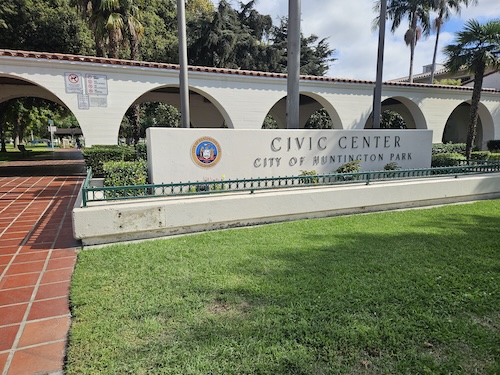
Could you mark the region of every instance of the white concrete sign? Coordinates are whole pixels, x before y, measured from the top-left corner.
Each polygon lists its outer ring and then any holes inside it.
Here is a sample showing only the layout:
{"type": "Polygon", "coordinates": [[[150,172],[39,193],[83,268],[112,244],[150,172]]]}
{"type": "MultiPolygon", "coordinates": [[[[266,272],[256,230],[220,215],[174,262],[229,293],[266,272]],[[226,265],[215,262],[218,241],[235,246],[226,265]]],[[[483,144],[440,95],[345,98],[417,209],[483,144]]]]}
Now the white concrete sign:
{"type": "Polygon", "coordinates": [[[303,171],[315,171],[319,174],[334,173],[338,166],[359,159],[362,171],[383,170],[386,164],[395,163],[403,169],[422,168],[429,168],[431,164],[432,130],[255,130],[207,129],[148,128],[147,133],[149,176],[151,183],[157,184],[174,182],[215,181],[223,179],[233,179],[290,176],[297,176],[303,171]]]}

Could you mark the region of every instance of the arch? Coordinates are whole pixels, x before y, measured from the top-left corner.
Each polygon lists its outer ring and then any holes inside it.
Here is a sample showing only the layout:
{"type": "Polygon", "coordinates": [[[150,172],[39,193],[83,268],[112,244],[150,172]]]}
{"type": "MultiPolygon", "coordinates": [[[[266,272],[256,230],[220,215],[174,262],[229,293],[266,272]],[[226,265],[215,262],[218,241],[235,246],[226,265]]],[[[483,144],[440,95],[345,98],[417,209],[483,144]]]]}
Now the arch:
{"type": "Polygon", "coordinates": [[[67,108],[69,108],[65,102],[55,94],[46,88],[32,81],[16,76],[0,74],[0,102],[3,102],[25,96],[35,97],[51,101],[61,105],[67,108]],[[9,89],[4,90],[4,87],[9,89]]]}
{"type": "MultiPolygon", "coordinates": [[[[64,130],[58,129],[56,136],[62,137],[70,135],[72,140],[76,133],[78,138],[83,130],[80,126],[80,122],[78,118],[68,105],[55,94],[48,89],[32,81],[20,77],[2,74],[0,77],[0,103],[5,103],[12,100],[21,99],[27,99],[32,98],[39,99],[43,102],[52,102],[62,107],[72,115],[74,119],[69,119],[71,122],[71,128],[63,128],[64,130]],[[77,126],[79,130],[74,130],[77,126]],[[72,121],[75,119],[77,124],[72,121]]],[[[47,129],[48,123],[43,123],[36,120],[36,126],[31,132],[31,138],[35,134],[42,139],[46,139],[50,138],[49,133],[47,129]]],[[[22,135],[26,129],[18,128],[20,131],[17,135],[15,142],[24,141],[17,136],[22,135]]],[[[42,106],[41,102],[30,102],[30,108],[35,108],[42,106]]],[[[68,115],[64,114],[60,120],[68,120],[68,115]]]]}
{"type": "MultiPolygon", "coordinates": [[[[421,110],[416,103],[409,99],[404,97],[396,96],[385,99],[382,103],[382,107],[381,109],[382,113],[387,110],[393,111],[398,113],[403,119],[406,125],[406,129],[427,129],[427,123],[423,114],[421,110]]],[[[373,111],[366,122],[364,128],[367,129],[372,128],[373,111]]]]}
{"type": "MultiPolygon", "coordinates": [[[[332,122],[332,129],[342,129],[342,123],[340,117],[334,107],[324,98],[317,94],[310,92],[300,92],[300,128],[303,129],[312,115],[319,110],[324,109],[328,114],[332,122]]],[[[287,129],[286,114],[286,95],[272,106],[268,113],[275,121],[279,129],[287,129]]]]}
{"type": "MultiPolygon", "coordinates": [[[[217,128],[226,127],[233,128],[233,123],[222,105],[210,95],[204,91],[194,87],[189,87],[190,117],[191,127],[196,128],[217,128]]],[[[180,96],[179,85],[175,84],[161,86],[153,89],[139,96],[132,104],[139,104],[147,102],[161,102],[172,105],[180,112],[180,96]]]]}
{"type": "MultiPolygon", "coordinates": [[[[442,143],[466,143],[468,128],[470,117],[470,100],[461,103],[455,108],[448,118],[443,132],[442,139],[442,143]]],[[[478,112],[477,134],[475,144],[480,150],[486,150],[486,143],[494,137],[494,124],[492,116],[486,107],[481,103],[479,103],[478,112]]]]}

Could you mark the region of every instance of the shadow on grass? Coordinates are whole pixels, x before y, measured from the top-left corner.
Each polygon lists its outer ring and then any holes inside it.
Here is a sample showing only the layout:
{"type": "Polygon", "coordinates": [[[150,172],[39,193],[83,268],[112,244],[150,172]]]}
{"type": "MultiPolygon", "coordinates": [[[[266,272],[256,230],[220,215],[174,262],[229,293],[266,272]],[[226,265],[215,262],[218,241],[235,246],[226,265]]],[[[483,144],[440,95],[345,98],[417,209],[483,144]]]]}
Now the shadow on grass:
{"type": "MultiPolygon", "coordinates": [[[[117,344],[122,350],[120,369],[160,374],[163,369],[172,373],[278,374],[437,373],[495,373],[499,368],[499,284],[500,201],[472,205],[443,207],[435,210],[399,212],[296,222],[242,230],[221,232],[157,242],[139,252],[132,247],[111,247],[82,259],[82,267],[92,270],[86,278],[86,293],[103,296],[108,292],[111,299],[102,305],[117,308],[117,332],[109,333],[127,341],[117,344]],[[131,328],[146,321],[148,328],[131,328]],[[91,273],[96,283],[88,282],[91,273]]],[[[73,303],[77,321],[84,293],[80,291],[73,303]]],[[[114,315],[110,309],[97,310],[96,318],[114,315]]],[[[106,326],[111,323],[105,320],[91,323],[106,326]]],[[[76,285],[82,280],[77,266],[76,285]]]]}

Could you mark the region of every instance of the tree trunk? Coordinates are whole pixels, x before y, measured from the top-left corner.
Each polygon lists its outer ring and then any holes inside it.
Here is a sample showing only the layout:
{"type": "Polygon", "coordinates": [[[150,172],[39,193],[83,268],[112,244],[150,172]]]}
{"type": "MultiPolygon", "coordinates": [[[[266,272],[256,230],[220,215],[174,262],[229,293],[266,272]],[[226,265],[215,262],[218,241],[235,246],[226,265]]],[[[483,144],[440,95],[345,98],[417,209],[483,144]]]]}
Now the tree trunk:
{"type": "MultiPolygon", "coordinates": [[[[134,146],[137,146],[140,138],[140,104],[132,104],[132,124],[133,130],[134,146]]],[[[140,57],[139,50],[139,40],[133,31],[132,33],[131,31],[129,40],[131,48],[131,59],[138,61],[140,57]]]]}
{"type": "Polygon", "coordinates": [[[432,84],[434,83],[434,79],[436,67],[436,62],[438,46],[440,33],[441,26],[442,22],[441,17],[441,13],[436,23],[437,28],[436,29],[436,37],[433,55],[433,59],[432,63],[430,81],[429,83],[432,84]]]}
{"type": "Polygon", "coordinates": [[[483,61],[478,61],[474,73],[474,84],[471,102],[470,113],[470,118],[467,136],[466,151],[466,158],[470,160],[472,151],[475,143],[477,131],[478,113],[479,105],[481,97],[481,92],[483,81],[485,69],[485,65],[483,61]]]}
{"type": "Polygon", "coordinates": [[[410,57],[409,78],[409,83],[413,83],[413,67],[415,50],[417,38],[417,25],[416,14],[414,13],[413,12],[411,24],[412,35],[410,43],[410,57]]]}

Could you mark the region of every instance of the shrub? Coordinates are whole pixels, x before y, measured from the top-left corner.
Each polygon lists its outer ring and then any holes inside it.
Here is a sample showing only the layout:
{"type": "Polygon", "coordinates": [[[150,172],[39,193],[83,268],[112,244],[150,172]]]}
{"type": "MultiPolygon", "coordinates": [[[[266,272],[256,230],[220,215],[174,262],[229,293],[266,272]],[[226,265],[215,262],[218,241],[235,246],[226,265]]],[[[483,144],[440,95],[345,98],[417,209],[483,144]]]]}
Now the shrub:
{"type": "Polygon", "coordinates": [[[456,166],[460,165],[462,161],[466,161],[466,160],[465,156],[459,153],[440,153],[442,154],[437,154],[432,156],[432,160],[431,165],[433,167],[447,167],[456,166]]]}
{"type": "Polygon", "coordinates": [[[147,160],[147,145],[144,143],[139,143],[136,145],[136,149],[137,159],[140,160],[147,160]]]}
{"type": "Polygon", "coordinates": [[[319,182],[316,170],[314,170],[308,171],[304,170],[299,171],[301,172],[299,176],[315,176],[313,177],[303,177],[299,178],[299,184],[315,184],[319,182]]]}
{"type": "Polygon", "coordinates": [[[336,173],[355,173],[360,171],[360,160],[355,160],[353,161],[352,161],[342,165],[338,168],[337,167],[336,173]]]}
{"type": "Polygon", "coordinates": [[[432,145],[432,154],[434,155],[438,154],[453,153],[459,153],[463,155],[465,155],[466,148],[466,144],[464,143],[438,143],[432,145]]]}
{"type": "Polygon", "coordinates": [[[491,153],[488,160],[491,161],[500,161],[500,153],[491,153]]]}
{"type": "Polygon", "coordinates": [[[384,170],[398,170],[402,168],[395,162],[390,162],[384,166],[384,170]]]}
{"type": "Polygon", "coordinates": [[[87,167],[92,167],[93,175],[99,177],[104,177],[103,163],[111,161],[129,161],[136,160],[136,153],[134,148],[129,146],[107,145],[97,145],[83,149],[83,156],[87,167]]]}
{"type": "Polygon", "coordinates": [[[471,153],[471,160],[489,160],[491,153],[492,152],[486,151],[475,151],[471,153]]]}
{"type": "Polygon", "coordinates": [[[500,140],[489,140],[487,143],[487,147],[490,152],[494,152],[495,153],[500,152],[500,140]]]}
{"type": "MultiPolygon", "coordinates": [[[[143,185],[147,183],[147,163],[143,160],[138,161],[122,161],[114,162],[116,161],[105,162],[103,166],[104,172],[104,186],[110,187],[113,186],[126,186],[143,185]]],[[[124,196],[133,194],[133,190],[125,190],[121,191],[117,191],[115,196],[124,196]]]]}

